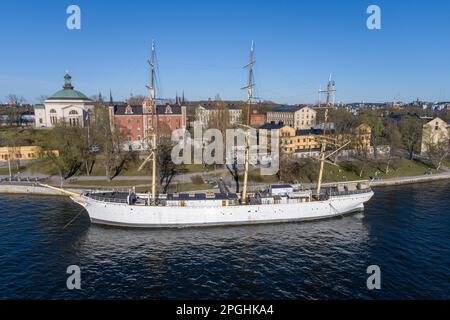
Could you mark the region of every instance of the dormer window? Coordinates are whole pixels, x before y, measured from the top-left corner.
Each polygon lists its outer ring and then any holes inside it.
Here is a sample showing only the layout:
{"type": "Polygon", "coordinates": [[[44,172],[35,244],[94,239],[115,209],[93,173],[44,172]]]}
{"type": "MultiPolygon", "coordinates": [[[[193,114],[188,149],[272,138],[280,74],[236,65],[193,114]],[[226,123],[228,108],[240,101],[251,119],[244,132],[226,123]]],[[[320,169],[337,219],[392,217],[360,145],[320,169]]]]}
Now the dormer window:
{"type": "Polygon", "coordinates": [[[172,113],[172,109],[170,105],[167,105],[165,111],[166,114],[171,114],[172,113]]]}
{"type": "Polygon", "coordinates": [[[133,114],[133,111],[131,106],[129,105],[127,105],[125,112],[125,114],[133,114]]]}

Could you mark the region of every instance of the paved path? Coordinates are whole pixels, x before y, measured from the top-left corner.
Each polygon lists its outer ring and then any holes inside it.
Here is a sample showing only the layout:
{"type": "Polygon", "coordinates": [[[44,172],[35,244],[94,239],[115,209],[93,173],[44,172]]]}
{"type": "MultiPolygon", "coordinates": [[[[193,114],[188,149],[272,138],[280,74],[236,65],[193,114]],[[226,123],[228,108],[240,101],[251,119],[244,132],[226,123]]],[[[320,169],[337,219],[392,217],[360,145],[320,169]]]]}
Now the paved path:
{"type": "MultiPolygon", "coordinates": [[[[385,186],[417,183],[450,179],[450,170],[447,168],[442,168],[442,172],[437,174],[403,177],[384,179],[370,182],[370,185],[375,187],[380,186],[385,186]]],[[[102,176],[79,176],[66,180],[65,184],[70,184],[71,181],[107,181],[106,177],[102,176]]],[[[118,176],[112,181],[123,181],[128,180],[141,181],[146,184],[149,184],[151,180],[151,176],[118,176]]],[[[42,179],[48,178],[47,182],[57,185],[61,182],[58,176],[49,176],[41,174],[27,174],[26,177],[33,179],[35,178],[42,179]]],[[[173,182],[184,182],[186,183],[191,182],[190,178],[197,175],[201,175],[201,173],[195,172],[181,175],[174,177],[173,182]]],[[[263,188],[268,185],[264,183],[249,182],[249,191],[263,188]]],[[[222,187],[227,185],[225,184],[231,185],[234,190],[234,182],[228,178],[224,178],[222,187]]],[[[208,172],[208,174],[224,172],[224,170],[219,170],[208,172]]],[[[0,179],[6,179],[10,177],[7,175],[0,175],[0,179]]],[[[306,187],[312,187],[314,184],[302,184],[306,187]]],[[[337,183],[327,183],[323,186],[329,186],[337,183]]],[[[26,181],[25,179],[21,179],[22,181],[26,181]]]]}
{"type": "Polygon", "coordinates": [[[450,179],[450,171],[446,170],[445,171],[437,174],[433,174],[417,176],[404,177],[385,179],[380,180],[371,182],[371,186],[386,186],[406,184],[410,184],[426,182],[450,179]]]}
{"type": "MultiPolygon", "coordinates": [[[[216,174],[223,174],[227,172],[227,169],[218,169],[214,170],[205,172],[190,172],[178,175],[173,178],[172,182],[183,182],[187,183],[191,182],[191,178],[195,176],[202,175],[206,176],[216,174]]],[[[16,174],[12,176],[16,179],[19,176],[21,180],[32,179],[48,179],[52,182],[60,181],[60,176],[54,176],[38,173],[28,173],[26,172],[19,175],[16,174]]],[[[66,183],[70,183],[70,181],[106,181],[108,180],[106,176],[90,176],[85,175],[81,176],[74,176],[66,180],[66,183]]],[[[152,177],[148,175],[138,175],[134,176],[119,176],[115,177],[112,181],[122,181],[126,180],[145,181],[151,181],[152,177]]],[[[8,179],[10,175],[0,175],[0,179],[8,179]]]]}

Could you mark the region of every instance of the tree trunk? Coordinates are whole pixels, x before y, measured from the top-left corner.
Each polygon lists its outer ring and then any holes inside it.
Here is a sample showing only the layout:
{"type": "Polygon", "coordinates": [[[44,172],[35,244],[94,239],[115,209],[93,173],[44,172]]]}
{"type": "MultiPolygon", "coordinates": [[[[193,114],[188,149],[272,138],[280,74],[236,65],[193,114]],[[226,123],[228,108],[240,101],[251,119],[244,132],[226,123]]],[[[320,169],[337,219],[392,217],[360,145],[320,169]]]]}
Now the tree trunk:
{"type": "Polygon", "coordinates": [[[89,177],[90,176],[89,167],[88,161],[89,160],[85,159],[85,163],[86,173],[89,177]]]}
{"type": "Polygon", "coordinates": [[[387,163],[385,173],[388,174],[389,172],[390,167],[391,157],[389,157],[387,163]]]}

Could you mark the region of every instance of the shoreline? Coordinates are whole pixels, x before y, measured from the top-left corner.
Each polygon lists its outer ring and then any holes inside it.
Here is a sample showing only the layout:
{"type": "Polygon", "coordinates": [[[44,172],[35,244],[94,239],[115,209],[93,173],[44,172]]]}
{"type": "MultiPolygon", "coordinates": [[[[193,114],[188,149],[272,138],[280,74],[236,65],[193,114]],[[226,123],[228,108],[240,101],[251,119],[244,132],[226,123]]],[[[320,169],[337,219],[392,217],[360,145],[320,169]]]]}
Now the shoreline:
{"type": "MultiPolygon", "coordinates": [[[[0,184],[0,194],[22,194],[35,195],[58,196],[68,196],[67,194],[57,190],[44,187],[35,183],[19,182],[12,183],[4,182],[0,184]]],[[[371,187],[383,187],[405,185],[422,183],[446,180],[450,179],[450,172],[443,172],[443,173],[427,175],[392,178],[384,180],[373,181],[369,182],[371,187]]],[[[68,187],[66,190],[77,193],[80,193],[87,190],[99,189],[101,188],[85,188],[81,187],[68,187]]],[[[329,186],[334,185],[337,183],[326,183],[322,186],[329,186]]],[[[122,187],[116,189],[126,189],[129,187],[122,187]]]]}
{"type": "Polygon", "coordinates": [[[370,187],[382,187],[402,185],[414,184],[446,180],[450,179],[450,172],[445,172],[441,173],[426,175],[416,176],[404,177],[394,178],[383,180],[374,181],[370,182],[370,187]]]}

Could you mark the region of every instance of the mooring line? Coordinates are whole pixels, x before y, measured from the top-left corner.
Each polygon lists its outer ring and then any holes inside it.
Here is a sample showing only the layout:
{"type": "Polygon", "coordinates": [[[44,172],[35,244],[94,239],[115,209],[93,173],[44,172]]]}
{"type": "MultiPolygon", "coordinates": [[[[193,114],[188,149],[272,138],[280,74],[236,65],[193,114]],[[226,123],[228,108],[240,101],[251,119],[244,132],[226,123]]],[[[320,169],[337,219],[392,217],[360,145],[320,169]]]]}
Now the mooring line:
{"type": "Polygon", "coordinates": [[[83,209],[79,211],[79,213],[66,224],[63,228],[63,230],[67,228],[65,227],[68,227],[74,220],[75,222],[76,217],[77,219],[78,217],[84,210],[84,207],[83,209]]]}

